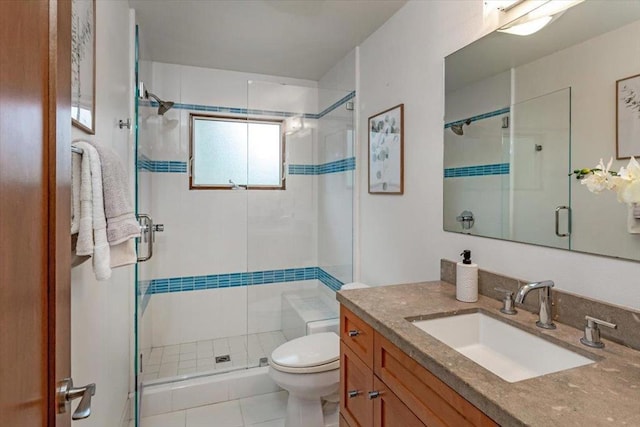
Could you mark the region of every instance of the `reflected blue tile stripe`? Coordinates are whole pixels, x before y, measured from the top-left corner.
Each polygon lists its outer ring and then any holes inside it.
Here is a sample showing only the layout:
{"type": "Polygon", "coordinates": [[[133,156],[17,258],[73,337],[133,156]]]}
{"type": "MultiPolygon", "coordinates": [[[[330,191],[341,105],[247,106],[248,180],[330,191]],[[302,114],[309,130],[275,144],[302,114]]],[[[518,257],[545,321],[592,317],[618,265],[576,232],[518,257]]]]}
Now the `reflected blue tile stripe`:
{"type": "Polygon", "coordinates": [[[510,111],[510,107],[506,107],[504,108],[474,116],[468,118],[447,123],[444,126],[445,129],[449,128],[453,125],[462,124],[469,120],[472,122],[489,118],[509,113],[510,111]]]}
{"type": "Polygon", "coordinates": [[[510,163],[501,163],[497,164],[493,164],[469,166],[452,168],[444,168],[444,178],[473,177],[478,176],[501,175],[506,175],[510,173],[510,163]]]}
{"type": "Polygon", "coordinates": [[[318,175],[341,172],[352,170],[355,170],[355,156],[319,165],[305,165],[293,164],[289,165],[289,175],[318,175]]]}
{"type": "Polygon", "coordinates": [[[149,280],[139,282],[138,290],[138,294],[141,299],[140,303],[141,315],[144,314],[150,300],[152,292],[151,281],[149,280]]]}
{"type": "Polygon", "coordinates": [[[235,287],[310,280],[319,280],[335,292],[340,289],[343,283],[319,267],[304,267],[298,268],[222,274],[154,279],[150,281],[140,282],[140,287],[145,286],[145,291],[143,301],[143,308],[149,303],[146,295],[210,289],[235,287]]]}

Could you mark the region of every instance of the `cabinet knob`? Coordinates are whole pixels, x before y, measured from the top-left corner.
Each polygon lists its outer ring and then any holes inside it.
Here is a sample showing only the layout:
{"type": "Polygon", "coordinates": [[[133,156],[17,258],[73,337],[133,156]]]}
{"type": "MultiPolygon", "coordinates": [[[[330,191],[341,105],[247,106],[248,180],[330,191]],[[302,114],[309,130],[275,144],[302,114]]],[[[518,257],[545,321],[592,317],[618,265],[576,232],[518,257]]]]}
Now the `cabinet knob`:
{"type": "Polygon", "coordinates": [[[379,397],[380,393],[379,391],[371,391],[369,392],[368,393],[368,398],[370,399],[374,399],[378,397],[379,397]]]}
{"type": "Polygon", "coordinates": [[[359,335],[360,335],[361,331],[355,330],[349,330],[348,332],[348,336],[351,337],[355,337],[359,335]]]}
{"type": "Polygon", "coordinates": [[[346,392],[349,398],[353,398],[361,394],[361,392],[357,390],[351,390],[346,392]]]}

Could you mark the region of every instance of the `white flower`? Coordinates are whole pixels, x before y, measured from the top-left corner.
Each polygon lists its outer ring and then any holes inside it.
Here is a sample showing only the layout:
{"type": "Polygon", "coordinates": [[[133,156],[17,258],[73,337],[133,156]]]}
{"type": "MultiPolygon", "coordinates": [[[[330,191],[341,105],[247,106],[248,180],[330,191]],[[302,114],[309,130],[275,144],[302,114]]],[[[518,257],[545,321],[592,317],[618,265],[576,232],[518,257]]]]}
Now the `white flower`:
{"type": "Polygon", "coordinates": [[[613,160],[612,157],[605,168],[602,158],[598,165],[592,170],[590,174],[581,180],[582,184],[587,186],[589,190],[594,193],[599,193],[606,189],[613,189],[614,183],[612,180],[612,176],[609,170],[612,164],[613,160]]]}
{"type": "Polygon", "coordinates": [[[615,181],[615,190],[617,193],[618,201],[630,204],[633,203],[640,203],[640,164],[632,157],[627,167],[621,167],[616,180],[615,181]]]}
{"type": "Polygon", "coordinates": [[[593,193],[599,193],[606,189],[615,191],[619,202],[630,204],[635,203],[640,203],[640,164],[633,156],[626,167],[621,167],[618,173],[610,171],[613,160],[612,158],[605,167],[602,158],[599,163],[594,169],[576,169],[574,172],[584,185],[593,193]]]}

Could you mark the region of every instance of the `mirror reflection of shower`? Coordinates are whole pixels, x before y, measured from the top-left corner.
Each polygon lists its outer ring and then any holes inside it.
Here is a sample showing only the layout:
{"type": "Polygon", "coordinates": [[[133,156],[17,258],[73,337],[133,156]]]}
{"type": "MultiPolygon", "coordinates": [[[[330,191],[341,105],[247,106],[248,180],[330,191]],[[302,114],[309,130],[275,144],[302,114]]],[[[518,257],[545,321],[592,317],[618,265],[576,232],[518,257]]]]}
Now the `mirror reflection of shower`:
{"type": "Polygon", "coordinates": [[[461,136],[464,134],[463,127],[465,125],[469,126],[472,122],[471,119],[467,119],[466,121],[453,124],[450,127],[451,129],[456,135],[461,136]]]}

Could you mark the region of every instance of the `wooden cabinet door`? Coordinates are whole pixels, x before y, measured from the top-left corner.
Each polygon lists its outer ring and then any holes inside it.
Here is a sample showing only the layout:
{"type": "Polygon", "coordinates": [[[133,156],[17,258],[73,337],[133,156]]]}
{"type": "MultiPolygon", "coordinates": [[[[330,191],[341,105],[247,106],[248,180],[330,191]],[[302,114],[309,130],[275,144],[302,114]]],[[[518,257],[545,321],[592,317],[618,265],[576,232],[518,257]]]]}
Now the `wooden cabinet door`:
{"type": "Polygon", "coordinates": [[[373,390],[373,371],[341,340],[341,366],[340,373],[341,377],[340,388],[340,411],[342,415],[351,427],[370,427],[373,423],[373,403],[368,397],[368,392],[373,390]]]}
{"type": "Polygon", "coordinates": [[[57,415],[55,401],[55,382],[70,375],[70,170],[71,154],[70,149],[71,9],[69,0],[2,1],[0,16],[0,426],[24,427],[62,427],[71,425],[69,413],[57,415]]]}
{"type": "Polygon", "coordinates": [[[342,341],[346,343],[355,354],[371,368],[373,368],[373,350],[374,332],[373,328],[345,307],[341,305],[340,310],[340,337],[342,341]]]}
{"type": "Polygon", "coordinates": [[[394,393],[389,390],[384,383],[374,376],[374,390],[380,394],[373,400],[374,422],[373,427],[425,427],[418,417],[410,411],[408,407],[399,400],[394,393]]]}

